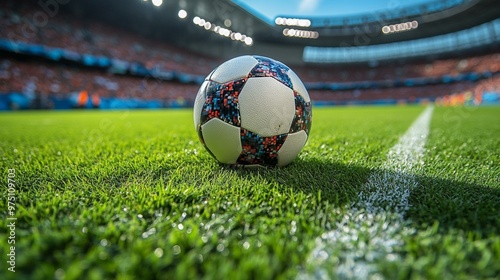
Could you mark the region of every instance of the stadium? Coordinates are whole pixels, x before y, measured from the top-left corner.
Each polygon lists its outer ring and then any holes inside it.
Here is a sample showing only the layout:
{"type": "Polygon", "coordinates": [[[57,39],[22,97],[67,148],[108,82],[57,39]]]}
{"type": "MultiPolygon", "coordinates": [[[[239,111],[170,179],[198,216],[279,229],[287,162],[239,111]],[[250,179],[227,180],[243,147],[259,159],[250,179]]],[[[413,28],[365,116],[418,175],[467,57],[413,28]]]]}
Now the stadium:
{"type": "MultiPolygon", "coordinates": [[[[4,187],[0,215],[2,259],[1,279],[468,279],[496,279],[500,274],[500,8],[494,0],[361,1],[352,5],[345,1],[298,0],[292,1],[194,0],[8,0],[0,2],[0,148],[4,187]],[[281,62],[303,82],[304,94],[295,87],[296,76],[290,91],[312,108],[304,147],[289,166],[250,168],[221,164],[200,128],[197,98],[227,60],[242,56],[253,56],[257,64],[270,58],[281,62]],[[362,12],[339,7],[367,5],[362,12]],[[323,5],[319,14],[305,13],[323,5]]],[[[270,105],[261,104],[260,117],[265,117],[270,105]]]]}

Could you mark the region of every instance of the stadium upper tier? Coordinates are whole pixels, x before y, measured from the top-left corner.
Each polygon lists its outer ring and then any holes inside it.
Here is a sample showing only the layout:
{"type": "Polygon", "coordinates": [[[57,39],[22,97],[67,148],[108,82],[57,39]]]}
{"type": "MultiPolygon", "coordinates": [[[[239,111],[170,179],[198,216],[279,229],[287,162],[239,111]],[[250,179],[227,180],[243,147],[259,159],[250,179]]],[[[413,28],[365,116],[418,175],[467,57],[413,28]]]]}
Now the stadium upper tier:
{"type": "Polygon", "coordinates": [[[497,45],[500,43],[500,19],[498,19],[469,29],[432,37],[407,41],[376,45],[349,47],[305,47],[303,55],[303,59],[307,62],[324,63],[344,63],[363,62],[380,61],[403,58],[412,58],[421,57],[429,55],[437,55],[468,50],[478,47],[497,45]]]}
{"type": "MultiPolygon", "coordinates": [[[[290,64],[297,64],[305,62],[336,63],[369,62],[391,59],[440,55],[472,48],[498,46],[500,39],[500,12],[496,0],[455,0],[435,1],[427,4],[400,9],[396,6],[383,13],[342,18],[342,25],[328,23],[318,29],[319,38],[297,38],[283,35],[287,28],[287,34],[298,33],[290,31],[291,27],[269,24],[263,21],[232,1],[222,0],[165,1],[161,7],[153,7],[152,3],[136,0],[110,0],[106,1],[90,0],[76,0],[50,6],[43,1],[7,0],[0,3],[2,28],[0,32],[1,37],[16,41],[20,41],[72,49],[81,53],[91,53],[116,57],[123,56],[130,60],[155,62],[160,60],[166,63],[160,67],[181,69],[197,63],[199,70],[195,74],[202,74],[216,65],[205,61],[207,56],[215,56],[225,59],[244,53],[257,53],[269,56],[290,64]],[[396,25],[416,21],[419,27],[408,31],[383,34],[384,25],[396,25]],[[182,52],[188,49],[203,54],[192,61],[184,61],[182,52]],[[100,21],[119,28],[111,29],[95,22],[100,21]],[[251,35],[252,40],[242,44],[244,34],[251,35]],[[186,13],[184,19],[177,16],[180,8],[186,13]],[[137,46],[137,50],[130,51],[130,46],[137,46]],[[177,57],[172,57],[171,52],[176,53],[177,57]]],[[[311,31],[317,28],[312,25],[304,29],[311,31]]]]}

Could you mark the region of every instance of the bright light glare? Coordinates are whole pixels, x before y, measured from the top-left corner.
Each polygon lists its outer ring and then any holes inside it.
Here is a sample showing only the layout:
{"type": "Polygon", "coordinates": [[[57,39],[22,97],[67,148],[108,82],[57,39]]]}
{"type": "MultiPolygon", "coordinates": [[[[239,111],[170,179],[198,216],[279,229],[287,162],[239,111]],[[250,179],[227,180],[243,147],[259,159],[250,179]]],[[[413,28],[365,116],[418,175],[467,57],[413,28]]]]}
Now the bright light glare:
{"type": "Polygon", "coordinates": [[[244,43],[249,46],[253,44],[253,39],[251,37],[247,37],[244,39],[244,43]]]}
{"type": "Polygon", "coordinates": [[[310,27],[311,23],[312,22],[308,19],[291,18],[287,18],[277,17],[275,20],[275,24],[278,25],[296,26],[303,27],[310,27]]]}
{"type": "Polygon", "coordinates": [[[163,0],[152,0],[153,5],[157,7],[161,6],[163,2],[163,0]]]}
{"type": "Polygon", "coordinates": [[[413,20],[415,21],[396,24],[385,26],[382,27],[382,31],[384,34],[388,34],[393,33],[407,31],[412,30],[418,28],[418,22],[415,20],[413,20]]]}
{"type": "Polygon", "coordinates": [[[179,9],[178,16],[179,18],[183,19],[187,17],[187,12],[185,10],[181,9],[180,11],[179,9]]]}
{"type": "Polygon", "coordinates": [[[246,45],[251,46],[253,43],[253,39],[250,37],[238,32],[235,32],[227,28],[222,27],[217,25],[197,16],[196,15],[193,19],[193,23],[201,27],[204,27],[205,30],[213,32],[221,36],[229,38],[234,41],[239,41],[245,44],[246,45]]]}
{"type": "Polygon", "coordinates": [[[316,39],[319,37],[319,33],[317,31],[303,30],[291,29],[287,28],[283,30],[283,35],[284,35],[288,37],[307,38],[312,39],[316,39]]]}

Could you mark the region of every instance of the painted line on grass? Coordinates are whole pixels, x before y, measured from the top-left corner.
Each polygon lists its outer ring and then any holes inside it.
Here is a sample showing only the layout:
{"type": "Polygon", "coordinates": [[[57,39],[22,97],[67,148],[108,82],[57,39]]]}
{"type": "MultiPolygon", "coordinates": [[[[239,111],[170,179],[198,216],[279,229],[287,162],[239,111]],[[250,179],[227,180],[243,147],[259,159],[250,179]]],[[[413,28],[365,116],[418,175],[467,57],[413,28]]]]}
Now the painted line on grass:
{"type": "Polygon", "coordinates": [[[404,245],[404,238],[415,231],[407,226],[408,222],[404,220],[404,216],[410,206],[409,201],[410,191],[418,185],[415,175],[416,171],[423,167],[423,158],[433,110],[432,106],[426,108],[391,150],[387,153],[387,160],[384,164],[382,170],[371,174],[367,182],[360,191],[358,201],[352,204],[351,208],[337,224],[335,230],[323,233],[316,241],[316,246],[308,260],[306,267],[314,269],[308,273],[300,273],[298,279],[329,279],[333,278],[348,279],[366,279],[370,278],[379,279],[383,278],[377,264],[391,262],[398,262],[400,258],[399,253],[404,245]]]}

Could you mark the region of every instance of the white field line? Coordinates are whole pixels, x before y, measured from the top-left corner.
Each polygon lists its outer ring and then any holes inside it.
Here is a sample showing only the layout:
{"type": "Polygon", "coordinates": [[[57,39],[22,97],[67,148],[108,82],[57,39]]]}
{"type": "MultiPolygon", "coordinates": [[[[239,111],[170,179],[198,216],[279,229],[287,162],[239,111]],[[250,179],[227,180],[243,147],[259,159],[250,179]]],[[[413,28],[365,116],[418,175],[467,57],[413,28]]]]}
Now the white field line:
{"type": "Polygon", "coordinates": [[[404,244],[404,237],[414,232],[411,228],[407,227],[408,222],[404,220],[404,216],[410,206],[409,201],[410,191],[418,185],[414,174],[418,169],[423,167],[423,157],[425,153],[425,144],[428,137],[430,121],[432,116],[433,107],[428,107],[415,121],[394,147],[387,153],[387,160],[384,165],[382,171],[372,173],[367,182],[359,193],[359,200],[351,205],[351,208],[337,224],[335,230],[323,233],[316,241],[316,246],[308,260],[307,267],[314,270],[310,273],[300,273],[298,279],[329,279],[333,278],[346,279],[380,279],[384,277],[377,272],[377,263],[398,261],[400,257],[398,253],[404,244]]]}

